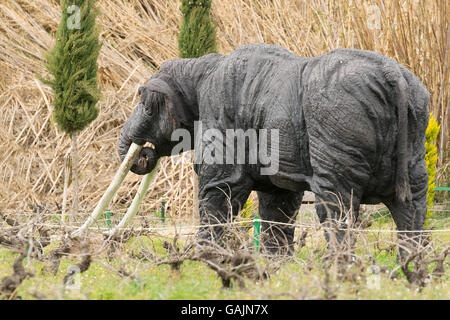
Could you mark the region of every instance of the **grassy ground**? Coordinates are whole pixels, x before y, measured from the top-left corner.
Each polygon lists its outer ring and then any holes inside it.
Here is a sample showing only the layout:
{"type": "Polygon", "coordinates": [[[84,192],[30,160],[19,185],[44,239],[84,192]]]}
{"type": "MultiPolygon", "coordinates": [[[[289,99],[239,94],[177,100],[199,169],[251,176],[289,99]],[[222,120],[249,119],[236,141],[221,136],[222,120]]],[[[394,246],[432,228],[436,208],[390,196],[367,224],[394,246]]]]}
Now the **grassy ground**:
{"type": "MultiPolygon", "coordinates": [[[[131,254],[146,249],[163,258],[167,251],[162,246],[162,238],[142,236],[133,237],[116,251],[116,255],[108,260],[104,254],[94,255],[91,265],[87,271],[76,276],[74,281],[75,285],[72,289],[63,289],[63,279],[69,266],[80,261],[76,256],[62,259],[60,267],[56,276],[41,273],[45,263],[34,260],[24,260],[25,269],[34,273],[34,277],[26,279],[16,293],[26,299],[46,298],[55,299],[336,299],[450,299],[450,274],[447,261],[444,276],[439,280],[433,280],[423,289],[410,285],[404,275],[398,268],[395,248],[391,245],[396,235],[375,233],[360,237],[355,252],[361,258],[362,264],[352,263],[344,273],[339,273],[336,268],[324,262],[324,257],[327,252],[321,229],[308,232],[305,246],[297,248],[293,257],[281,261],[277,259],[269,259],[261,255],[257,259],[258,265],[265,267],[277,265],[277,268],[269,267],[270,279],[262,280],[246,279],[244,288],[235,283],[229,288],[223,288],[221,280],[214,271],[207,267],[205,263],[197,261],[186,261],[182,264],[179,272],[173,270],[167,265],[157,266],[155,262],[139,259],[131,254]],[[370,270],[370,265],[377,265],[387,271],[374,275],[370,270]],[[126,270],[132,277],[121,276],[119,270],[126,270]],[[391,279],[387,274],[395,269],[395,279],[391,279]]],[[[0,248],[0,277],[12,274],[12,265],[18,254],[0,248]]],[[[370,229],[390,229],[393,225],[391,219],[384,212],[380,212],[372,218],[373,223],[370,229]]],[[[443,247],[449,245],[450,237],[449,233],[433,234],[433,239],[443,247]]],[[[447,216],[437,214],[432,221],[435,228],[448,227],[447,216]]],[[[315,220],[313,216],[306,213],[299,219],[303,222],[315,220]]],[[[428,269],[429,273],[434,269],[435,264],[429,264],[428,269]]],[[[185,244],[188,239],[182,239],[180,243],[185,244]]],[[[56,246],[54,242],[46,251],[56,246]]]]}

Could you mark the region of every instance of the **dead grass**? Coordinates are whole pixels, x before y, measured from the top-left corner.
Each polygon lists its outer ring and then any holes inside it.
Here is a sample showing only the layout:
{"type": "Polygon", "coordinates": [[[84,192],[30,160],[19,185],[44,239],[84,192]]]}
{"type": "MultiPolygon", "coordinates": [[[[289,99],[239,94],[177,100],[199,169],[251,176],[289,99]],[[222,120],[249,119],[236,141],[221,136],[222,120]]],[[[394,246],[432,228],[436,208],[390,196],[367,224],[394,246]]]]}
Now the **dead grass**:
{"type": "MultiPolygon", "coordinates": [[[[430,1],[332,0],[235,0],[217,1],[213,2],[212,15],[217,26],[218,46],[221,53],[229,53],[241,44],[259,42],[276,43],[301,56],[316,56],[338,47],[345,47],[376,50],[395,59],[413,71],[425,84],[432,96],[430,109],[441,125],[441,134],[439,138],[440,164],[445,164],[444,151],[448,144],[449,66],[449,3],[445,0],[430,1]],[[379,13],[379,21],[374,17],[379,13]]],[[[0,3],[0,143],[0,209],[25,209],[30,203],[57,206],[62,202],[64,159],[69,152],[70,142],[56,127],[51,118],[51,91],[36,80],[38,75],[45,75],[42,60],[43,52],[52,46],[53,38],[60,16],[58,0],[8,0],[0,3]]],[[[103,30],[101,34],[103,45],[99,60],[99,77],[103,94],[98,118],[79,136],[81,208],[88,211],[94,207],[109,183],[119,163],[116,147],[117,136],[122,125],[137,102],[137,87],[149,77],[163,61],[177,57],[177,36],[181,17],[178,0],[157,1],[125,0],[98,0],[101,12],[98,22],[103,30]]],[[[195,211],[194,177],[191,163],[179,157],[164,160],[145,202],[145,210],[159,210],[162,201],[166,201],[169,215],[191,214],[195,211]]],[[[118,210],[130,201],[136,191],[140,178],[130,174],[114,199],[111,209],[118,210]]]]}
{"type": "MultiPolygon", "coordinates": [[[[395,234],[383,234],[360,228],[347,232],[344,241],[328,251],[321,227],[317,221],[309,226],[300,224],[297,232],[299,236],[294,246],[293,255],[271,255],[261,243],[256,251],[252,231],[245,225],[224,225],[227,236],[220,245],[203,242],[200,246],[193,235],[182,235],[175,230],[175,236],[166,237],[157,226],[151,230],[126,230],[118,237],[104,237],[99,230],[93,230],[86,239],[71,238],[61,226],[47,227],[44,212],[37,212],[32,222],[23,223],[6,216],[0,218],[0,299],[232,299],[442,299],[448,299],[449,261],[449,242],[438,234],[434,234],[430,241],[414,248],[403,263],[396,263],[396,247],[402,243],[390,238],[395,234]]],[[[367,217],[369,223],[380,224],[376,219],[367,217]]]]}

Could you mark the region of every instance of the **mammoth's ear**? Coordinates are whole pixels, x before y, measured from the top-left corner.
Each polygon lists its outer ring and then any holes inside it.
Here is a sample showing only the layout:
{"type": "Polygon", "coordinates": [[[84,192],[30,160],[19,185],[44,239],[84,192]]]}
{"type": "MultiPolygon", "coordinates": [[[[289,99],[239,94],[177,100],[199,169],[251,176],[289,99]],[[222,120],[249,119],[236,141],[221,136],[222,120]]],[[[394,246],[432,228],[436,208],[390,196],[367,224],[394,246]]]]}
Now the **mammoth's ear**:
{"type": "Polygon", "coordinates": [[[195,112],[193,107],[188,105],[181,93],[175,88],[171,85],[169,85],[170,82],[164,80],[159,78],[152,78],[147,82],[145,87],[151,91],[158,92],[164,94],[166,101],[166,107],[169,114],[174,120],[178,129],[182,124],[186,127],[193,127],[193,124],[196,118],[195,112]]]}

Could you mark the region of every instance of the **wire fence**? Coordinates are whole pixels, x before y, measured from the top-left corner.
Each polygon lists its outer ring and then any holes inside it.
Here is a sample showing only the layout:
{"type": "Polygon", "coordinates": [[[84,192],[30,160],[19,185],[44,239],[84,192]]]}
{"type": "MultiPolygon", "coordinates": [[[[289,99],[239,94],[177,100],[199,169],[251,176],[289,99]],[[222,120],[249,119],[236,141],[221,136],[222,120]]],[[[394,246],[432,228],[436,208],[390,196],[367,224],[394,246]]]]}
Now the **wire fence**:
{"type": "MultiPolygon", "coordinates": [[[[212,223],[208,224],[198,223],[186,223],[186,219],[181,219],[177,217],[165,217],[157,216],[153,213],[146,212],[138,215],[133,218],[136,221],[144,220],[145,224],[156,224],[156,226],[146,227],[132,227],[116,228],[117,232],[133,231],[160,232],[174,231],[175,232],[188,229],[193,230],[202,228],[227,227],[252,224],[256,221],[254,218],[246,219],[238,218],[234,221],[229,221],[221,223],[212,223]],[[169,225],[159,225],[164,223],[169,225]]],[[[256,217],[259,222],[272,225],[287,226],[302,229],[313,229],[334,230],[370,233],[390,233],[394,234],[401,233],[420,233],[435,234],[450,233],[450,228],[446,228],[446,221],[450,222],[450,214],[449,217],[441,219],[444,223],[444,228],[440,229],[412,230],[402,230],[384,229],[356,228],[349,226],[344,228],[336,226],[328,227],[319,223],[308,223],[296,221],[291,223],[274,221],[263,219],[256,217]]],[[[92,231],[103,232],[108,231],[114,228],[114,223],[120,220],[125,213],[126,209],[115,210],[113,216],[104,214],[103,217],[96,220],[96,225],[89,227],[88,230],[92,231]],[[108,226],[100,226],[101,223],[108,226]]],[[[26,212],[28,211],[15,212],[12,210],[0,212],[5,217],[40,217],[41,219],[54,218],[59,219],[61,212],[43,208],[43,212],[26,212]]],[[[75,230],[81,227],[78,221],[83,221],[90,213],[86,211],[84,214],[80,214],[72,218],[72,222],[63,224],[61,223],[35,222],[33,226],[55,229],[62,227],[69,230],[75,230]]],[[[378,218],[373,214],[385,211],[381,208],[371,214],[369,221],[373,222],[389,216],[389,213],[378,218]]],[[[439,207],[431,211],[440,212],[450,212],[444,209],[438,210],[439,207]]]]}
{"type": "MultiPolygon", "coordinates": [[[[369,233],[432,233],[450,233],[450,229],[414,230],[403,230],[381,229],[369,229],[353,228],[349,227],[345,228],[335,227],[327,227],[323,225],[302,223],[287,223],[261,219],[257,219],[258,221],[274,225],[290,226],[292,227],[305,229],[309,228],[329,230],[351,231],[369,233]]],[[[235,225],[242,225],[256,222],[255,218],[246,220],[242,220],[231,222],[208,224],[180,225],[174,224],[170,226],[156,227],[132,227],[118,228],[117,231],[133,231],[137,232],[142,231],[148,231],[152,232],[163,231],[175,231],[185,229],[214,228],[212,227],[229,227],[235,225]]],[[[51,228],[57,228],[62,227],[75,230],[82,226],[80,225],[67,225],[43,223],[36,223],[35,226],[41,226],[51,228]]],[[[102,232],[110,230],[112,229],[108,227],[93,226],[88,228],[91,231],[95,231],[102,232]]]]}

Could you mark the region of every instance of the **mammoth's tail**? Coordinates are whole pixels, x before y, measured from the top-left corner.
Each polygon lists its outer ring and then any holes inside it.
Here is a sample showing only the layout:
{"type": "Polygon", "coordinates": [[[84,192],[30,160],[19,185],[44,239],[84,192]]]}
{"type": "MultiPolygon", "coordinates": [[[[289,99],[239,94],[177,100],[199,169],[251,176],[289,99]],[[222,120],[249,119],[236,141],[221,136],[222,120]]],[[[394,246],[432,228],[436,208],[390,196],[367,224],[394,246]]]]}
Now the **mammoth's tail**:
{"type": "Polygon", "coordinates": [[[412,197],[409,180],[408,159],[408,85],[401,72],[397,67],[397,72],[388,73],[387,77],[389,81],[393,86],[394,90],[393,99],[394,104],[397,110],[397,124],[398,128],[397,143],[397,157],[396,180],[396,196],[399,201],[411,201],[412,197]]]}

